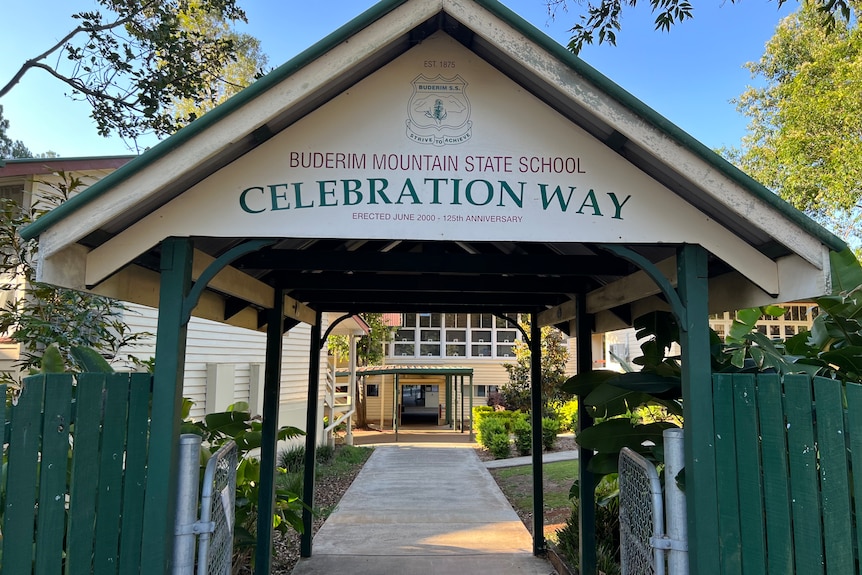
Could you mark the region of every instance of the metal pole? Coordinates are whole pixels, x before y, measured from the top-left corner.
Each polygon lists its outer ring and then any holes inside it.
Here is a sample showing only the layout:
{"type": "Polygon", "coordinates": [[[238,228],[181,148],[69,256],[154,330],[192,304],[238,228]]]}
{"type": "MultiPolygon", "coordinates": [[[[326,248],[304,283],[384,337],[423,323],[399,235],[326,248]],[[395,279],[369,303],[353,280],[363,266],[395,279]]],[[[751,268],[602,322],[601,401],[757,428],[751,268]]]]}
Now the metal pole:
{"type": "Polygon", "coordinates": [[[664,474],[665,478],[665,488],[666,535],[672,544],[668,556],[668,575],[688,575],[689,571],[687,544],[687,524],[685,495],[679,488],[676,481],[676,476],[684,466],[684,430],[680,428],[671,428],[663,431],[665,466],[664,474]]]}
{"type": "MultiPolygon", "coordinates": [[[[595,530],[595,477],[588,469],[594,452],[577,445],[579,466],[578,470],[579,492],[579,539],[580,573],[593,574],[597,572],[597,556],[595,530]]],[[[584,374],[592,371],[593,360],[592,353],[592,325],[586,310],[586,303],[584,295],[579,295],[576,300],[576,316],[575,321],[577,374],[584,374]]],[[[578,411],[577,434],[593,425],[593,419],[587,410],[582,397],[578,397],[578,411]]]]}
{"type": "Polygon", "coordinates": [[[197,520],[199,486],[201,437],[195,434],[182,434],[180,437],[178,455],[178,472],[177,501],[175,523],[175,538],[172,571],[173,575],[194,575],[196,538],[193,527],[197,520]]]}
{"type": "Polygon", "coordinates": [[[530,317],[531,327],[530,341],[531,363],[531,408],[532,430],[532,467],[533,489],[533,555],[539,555],[545,551],[544,528],[543,476],[542,447],[542,380],[541,357],[541,330],[538,324],[538,312],[532,312],[530,317]]]}
{"type": "Polygon", "coordinates": [[[460,406],[459,429],[460,433],[464,433],[464,422],[465,418],[464,411],[464,376],[460,376],[460,396],[460,406]]]}
{"type": "Polygon", "coordinates": [[[469,439],[471,443],[474,439],[473,422],[472,412],[473,408],[474,385],[473,387],[473,377],[471,374],[469,377],[470,396],[469,399],[469,439]]]}
{"type": "MultiPolygon", "coordinates": [[[[303,531],[300,544],[300,556],[304,558],[312,557],[312,510],[314,506],[314,490],[316,459],[320,370],[320,362],[322,330],[322,312],[318,310],[315,317],[315,324],[311,327],[307,401],[306,436],[303,483],[303,501],[306,505],[302,510],[303,531]]],[[[269,547],[263,551],[269,553],[269,547]]]]}
{"type": "MultiPolygon", "coordinates": [[[[349,388],[349,400],[351,413],[356,411],[356,336],[352,332],[349,337],[349,348],[350,368],[348,390],[349,388]]],[[[353,445],[352,421],[353,417],[351,414],[346,420],[346,434],[345,443],[348,445],[353,445]]]]}
{"type": "Polygon", "coordinates": [[[260,452],[260,474],[255,558],[255,574],[260,575],[268,574],[271,570],[272,558],[270,551],[273,540],[273,516],[276,508],[275,483],[275,473],[277,458],[277,442],[282,362],[283,358],[284,308],[283,290],[276,288],[273,307],[267,311],[267,321],[261,443],[260,452]]]}
{"type": "Polygon", "coordinates": [[[450,429],[454,430],[454,418],[452,413],[453,407],[453,377],[447,374],[446,379],[446,422],[450,429]]]}
{"type": "Polygon", "coordinates": [[[399,398],[399,375],[396,373],[393,380],[393,400],[394,404],[393,411],[393,426],[396,444],[398,441],[398,421],[400,413],[399,410],[400,405],[399,398]]]}

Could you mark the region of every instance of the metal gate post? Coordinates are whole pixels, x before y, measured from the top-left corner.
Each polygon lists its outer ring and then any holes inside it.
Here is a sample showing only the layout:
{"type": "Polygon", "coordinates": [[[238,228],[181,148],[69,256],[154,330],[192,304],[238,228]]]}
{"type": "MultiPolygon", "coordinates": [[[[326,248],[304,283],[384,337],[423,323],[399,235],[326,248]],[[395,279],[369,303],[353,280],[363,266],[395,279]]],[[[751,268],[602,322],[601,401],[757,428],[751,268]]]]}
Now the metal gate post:
{"type": "Polygon", "coordinates": [[[666,537],[675,543],[668,551],[668,575],[688,575],[689,571],[688,552],[686,548],[687,542],[686,507],[685,495],[679,488],[676,481],[676,476],[684,467],[684,430],[679,427],[663,430],[665,467],[664,472],[664,482],[666,525],[666,537]]]}
{"type": "Polygon", "coordinates": [[[178,476],[177,503],[175,523],[175,539],[173,557],[173,575],[193,575],[195,562],[196,534],[191,528],[197,520],[197,515],[199,488],[201,436],[194,434],[182,434],[180,438],[178,461],[178,476]]]}

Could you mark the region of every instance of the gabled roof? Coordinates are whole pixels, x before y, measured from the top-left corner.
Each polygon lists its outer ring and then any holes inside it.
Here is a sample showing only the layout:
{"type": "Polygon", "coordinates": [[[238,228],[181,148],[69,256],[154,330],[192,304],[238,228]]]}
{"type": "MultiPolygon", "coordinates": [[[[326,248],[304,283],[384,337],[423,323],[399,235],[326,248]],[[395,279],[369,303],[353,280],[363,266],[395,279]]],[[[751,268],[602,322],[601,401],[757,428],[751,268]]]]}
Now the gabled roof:
{"type": "Polygon", "coordinates": [[[51,174],[60,171],[70,172],[84,170],[116,170],[126,164],[136,156],[110,156],[108,157],[41,158],[9,159],[4,160],[4,164],[0,164],[0,178],[47,174],[51,174]]]}
{"type": "MultiPolygon", "coordinates": [[[[655,288],[631,262],[604,249],[604,244],[620,243],[661,268],[673,283],[675,244],[700,243],[710,251],[711,303],[716,310],[810,297],[829,291],[828,250],[842,250],[845,244],[494,0],[385,0],[25,230],[26,237],[40,237],[44,280],[146,303],[158,272],[159,234],[194,236],[201,266],[252,236],[270,238],[272,244],[235,262],[230,281],[211,285],[209,302],[197,311],[206,317],[256,327],[248,312],[265,307],[273,287],[285,287],[297,302],[315,308],[340,311],[461,310],[514,311],[552,308],[568,303],[573,293],[588,293],[588,310],[625,323],[640,311],[662,305],[655,288]],[[582,146],[599,158],[584,171],[614,180],[615,162],[642,197],[643,221],[618,233],[605,225],[614,217],[543,222],[535,217],[519,228],[477,227],[451,226],[433,234],[416,225],[396,228],[379,221],[364,233],[351,232],[347,221],[314,220],[314,230],[292,211],[285,226],[238,224],[264,208],[244,206],[244,212],[213,225],[204,215],[219,206],[220,183],[233,185],[240,173],[262,173],[276,179],[246,184],[272,197],[272,210],[283,210],[275,196],[300,185],[284,183],[302,169],[273,154],[279,150],[309,150],[316,134],[307,126],[325,127],[327,117],[340,118],[341,136],[325,140],[333,151],[341,141],[354,142],[347,126],[360,117],[365,129],[386,110],[371,95],[386,101],[393,71],[432,48],[454,54],[496,89],[501,101],[527,103],[529,110],[501,110],[491,119],[491,99],[473,102],[475,115],[486,114],[485,126],[517,123],[519,132],[505,142],[486,140],[518,159],[520,134],[535,147],[544,144],[539,126],[566,148],[559,156],[575,158],[582,146]],[[352,117],[344,107],[358,106],[352,117]]],[[[564,213],[567,184],[554,173],[548,183],[533,182],[510,167],[472,181],[500,187],[501,197],[519,184],[541,190],[545,210],[558,199],[564,213]]],[[[444,61],[427,60],[428,72],[409,72],[399,87],[414,82],[411,106],[422,83],[463,81],[470,94],[481,93],[483,82],[466,81],[444,61]]],[[[407,155],[467,154],[482,141],[477,118],[476,137],[470,142],[421,147],[415,141],[393,145],[407,155]]],[[[612,206],[620,217],[625,191],[615,179],[612,206]]],[[[601,217],[596,197],[587,195],[574,201],[601,217]]],[[[406,180],[400,193],[417,203],[419,195],[406,180]]],[[[411,115],[405,99],[393,122],[411,115]]],[[[427,166],[409,172],[434,177],[427,166]]],[[[320,205],[334,193],[320,188],[320,205]]],[[[310,170],[308,180],[329,180],[310,170]]],[[[435,209],[435,201],[424,201],[423,210],[435,209]]]]}

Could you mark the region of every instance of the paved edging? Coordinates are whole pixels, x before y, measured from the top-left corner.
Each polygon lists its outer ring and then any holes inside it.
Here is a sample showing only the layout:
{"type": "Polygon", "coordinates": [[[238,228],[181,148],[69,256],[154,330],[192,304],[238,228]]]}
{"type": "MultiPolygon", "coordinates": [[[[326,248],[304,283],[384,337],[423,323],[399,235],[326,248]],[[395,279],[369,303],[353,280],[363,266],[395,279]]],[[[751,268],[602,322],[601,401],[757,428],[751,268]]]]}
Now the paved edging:
{"type": "MultiPolygon", "coordinates": [[[[519,457],[494,460],[484,462],[485,467],[489,469],[529,465],[533,463],[532,456],[519,457]]],[[[570,451],[563,451],[543,453],[542,459],[543,463],[571,460],[578,459],[578,453],[575,449],[570,451]]]]}

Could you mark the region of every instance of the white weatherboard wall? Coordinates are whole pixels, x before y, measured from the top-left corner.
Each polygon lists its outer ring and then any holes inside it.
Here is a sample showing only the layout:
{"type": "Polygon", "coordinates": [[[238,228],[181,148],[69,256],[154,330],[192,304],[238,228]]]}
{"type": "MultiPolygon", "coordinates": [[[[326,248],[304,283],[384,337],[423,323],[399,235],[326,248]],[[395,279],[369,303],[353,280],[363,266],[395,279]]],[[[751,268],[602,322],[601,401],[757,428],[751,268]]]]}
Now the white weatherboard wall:
{"type": "MultiPolygon", "coordinates": [[[[234,383],[231,402],[248,401],[252,407],[255,396],[251,391],[252,370],[262,370],[265,360],[266,334],[192,317],[189,324],[183,390],[183,396],[195,401],[190,416],[200,419],[207,411],[207,373],[212,374],[214,365],[224,364],[232,366],[234,383]]],[[[309,340],[311,327],[301,323],[285,335],[284,340],[279,417],[279,425],[291,425],[302,429],[306,427],[309,340]]],[[[156,333],[158,309],[127,303],[129,309],[124,318],[132,331],[156,333]]],[[[151,337],[138,345],[123,350],[123,356],[128,353],[146,361],[155,355],[155,338],[151,337]]],[[[318,413],[322,413],[323,393],[320,385],[318,413]]],[[[322,370],[327,365],[324,350],[321,354],[322,370]]],[[[223,410],[227,405],[214,405],[215,410],[223,410]]],[[[318,429],[318,437],[322,437],[322,420],[318,429]]]]}

